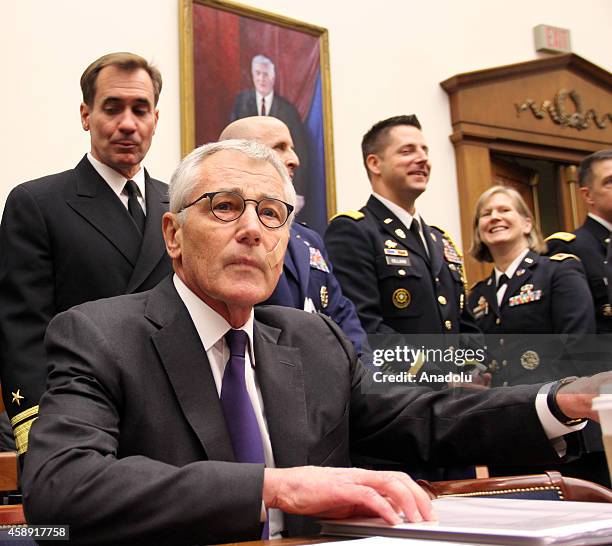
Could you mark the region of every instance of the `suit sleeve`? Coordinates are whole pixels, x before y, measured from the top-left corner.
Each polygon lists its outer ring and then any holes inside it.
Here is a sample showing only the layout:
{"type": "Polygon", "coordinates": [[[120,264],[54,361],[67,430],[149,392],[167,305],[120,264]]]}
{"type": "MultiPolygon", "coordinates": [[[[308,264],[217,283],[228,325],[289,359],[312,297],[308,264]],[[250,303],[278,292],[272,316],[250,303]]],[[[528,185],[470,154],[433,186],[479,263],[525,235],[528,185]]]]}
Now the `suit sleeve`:
{"type": "Polygon", "coordinates": [[[4,400],[7,411],[11,418],[18,416],[30,408],[36,408],[40,397],[44,391],[46,380],[46,362],[43,342],[46,326],[56,311],[55,298],[55,281],[50,236],[38,202],[26,187],[20,186],[12,191],[7,200],[0,228],[0,366],[4,400]]]}
{"type": "MultiPolygon", "coordinates": [[[[29,450],[22,479],[25,510],[29,524],[70,524],[71,544],[92,543],[101,544],[202,544],[251,539],[261,533],[260,515],[264,466],[214,461],[196,461],[181,467],[136,454],[120,457],[120,424],[125,403],[120,364],[126,355],[117,351],[117,340],[108,339],[89,317],[76,308],[56,316],[48,328],[47,345],[50,365],[49,388],[41,401],[41,414],[31,429],[29,450]]],[[[172,442],[172,430],[163,431],[172,442]]]]}
{"type": "Polygon", "coordinates": [[[368,334],[396,332],[383,322],[381,302],[375,259],[375,251],[371,241],[360,227],[358,222],[345,217],[338,217],[329,225],[325,235],[325,241],[329,255],[334,266],[335,273],[344,293],[354,304],[363,327],[368,334]]]}

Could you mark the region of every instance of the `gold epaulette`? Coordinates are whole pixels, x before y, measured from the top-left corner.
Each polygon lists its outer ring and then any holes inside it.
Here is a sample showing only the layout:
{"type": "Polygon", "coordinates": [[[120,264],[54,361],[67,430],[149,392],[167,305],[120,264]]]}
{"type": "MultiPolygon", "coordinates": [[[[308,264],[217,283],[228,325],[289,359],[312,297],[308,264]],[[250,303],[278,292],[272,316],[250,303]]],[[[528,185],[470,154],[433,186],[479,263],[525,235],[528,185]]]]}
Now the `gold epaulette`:
{"type": "Polygon", "coordinates": [[[39,406],[37,405],[31,407],[16,415],[11,420],[11,425],[12,425],[18,454],[21,455],[27,452],[28,448],[28,444],[29,432],[33,422],[38,418],[39,406]]]}
{"type": "Polygon", "coordinates": [[[347,211],[338,213],[333,216],[330,220],[330,222],[339,217],[348,217],[356,221],[358,221],[364,218],[365,214],[359,211],[353,210],[349,211],[347,211]]]}
{"type": "Polygon", "coordinates": [[[573,254],[567,253],[557,253],[549,258],[550,260],[557,261],[563,261],[567,259],[574,259],[580,261],[581,261],[579,257],[573,254]]]}
{"type": "Polygon", "coordinates": [[[564,232],[556,232],[551,235],[545,239],[545,241],[554,240],[561,240],[565,242],[569,242],[573,241],[576,237],[576,235],[572,233],[564,232]]]}

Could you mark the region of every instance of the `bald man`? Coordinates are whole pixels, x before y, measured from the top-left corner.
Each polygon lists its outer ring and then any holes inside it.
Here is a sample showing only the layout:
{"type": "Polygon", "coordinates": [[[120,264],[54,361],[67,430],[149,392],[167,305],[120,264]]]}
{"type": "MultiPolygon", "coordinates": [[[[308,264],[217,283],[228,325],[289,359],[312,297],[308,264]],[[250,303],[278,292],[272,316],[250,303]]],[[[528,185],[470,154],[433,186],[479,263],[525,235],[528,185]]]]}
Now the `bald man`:
{"type": "MultiPolygon", "coordinates": [[[[328,316],[338,324],[359,353],[364,343],[365,334],[358,317],[353,303],[343,295],[340,285],[335,277],[323,242],[318,233],[302,224],[294,223],[290,230],[290,238],[284,260],[283,272],[272,295],[264,304],[286,306],[313,312],[320,312],[328,316]]],[[[276,118],[268,116],[253,116],[234,121],[224,129],[220,136],[219,140],[236,139],[247,139],[256,141],[273,149],[285,165],[292,180],[300,164],[289,129],[285,123],[276,118]]]]}

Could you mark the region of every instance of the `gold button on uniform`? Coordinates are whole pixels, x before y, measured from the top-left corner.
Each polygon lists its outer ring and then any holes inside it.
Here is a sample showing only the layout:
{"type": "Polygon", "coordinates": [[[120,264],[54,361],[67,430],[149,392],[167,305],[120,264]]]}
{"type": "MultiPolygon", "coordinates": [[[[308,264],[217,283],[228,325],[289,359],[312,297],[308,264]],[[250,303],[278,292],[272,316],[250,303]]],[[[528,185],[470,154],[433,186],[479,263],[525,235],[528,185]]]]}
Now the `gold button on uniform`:
{"type": "Polygon", "coordinates": [[[453,329],[452,328],[452,322],[450,320],[446,320],[444,324],[446,329],[449,330],[453,329]]]}
{"type": "Polygon", "coordinates": [[[446,305],[447,303],[447,301],[445,297],[441,295],[437,297],[438,301],[441,305],[446,305]]]}
{"type": "Polygon", "coordinates": [[[398,275],[403,276],[407,275],[406,274],[406,271],[403,269],[399,269],[398,271],[398,275]]]}
{"type": "Polygon", "coordinates": [[[497,325],[501,324],[501,318],[497,317],[495,322],[497,325]]]}

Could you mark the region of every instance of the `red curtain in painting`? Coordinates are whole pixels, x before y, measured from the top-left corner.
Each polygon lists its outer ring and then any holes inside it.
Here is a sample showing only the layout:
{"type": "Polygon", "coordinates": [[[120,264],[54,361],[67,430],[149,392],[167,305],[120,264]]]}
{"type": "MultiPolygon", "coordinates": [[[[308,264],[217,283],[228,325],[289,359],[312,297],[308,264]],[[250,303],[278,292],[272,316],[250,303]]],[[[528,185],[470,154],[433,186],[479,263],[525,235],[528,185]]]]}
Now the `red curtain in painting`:
{"type": "Polygon", "coordinates": [[[303,32],[233,14],[219,9],[193,3],[195,109],[196,113],[196,145],[217,140],[219,133],[227,125],[235,97],[241,90],[252,88],[251,61],[255,55],[262,54],[268,57],[275,63],[276,71],[275,92],[287,99],[295,106],[304,122],[309,111],[319,70],[319,55],[318,38],[303,32]]]}

